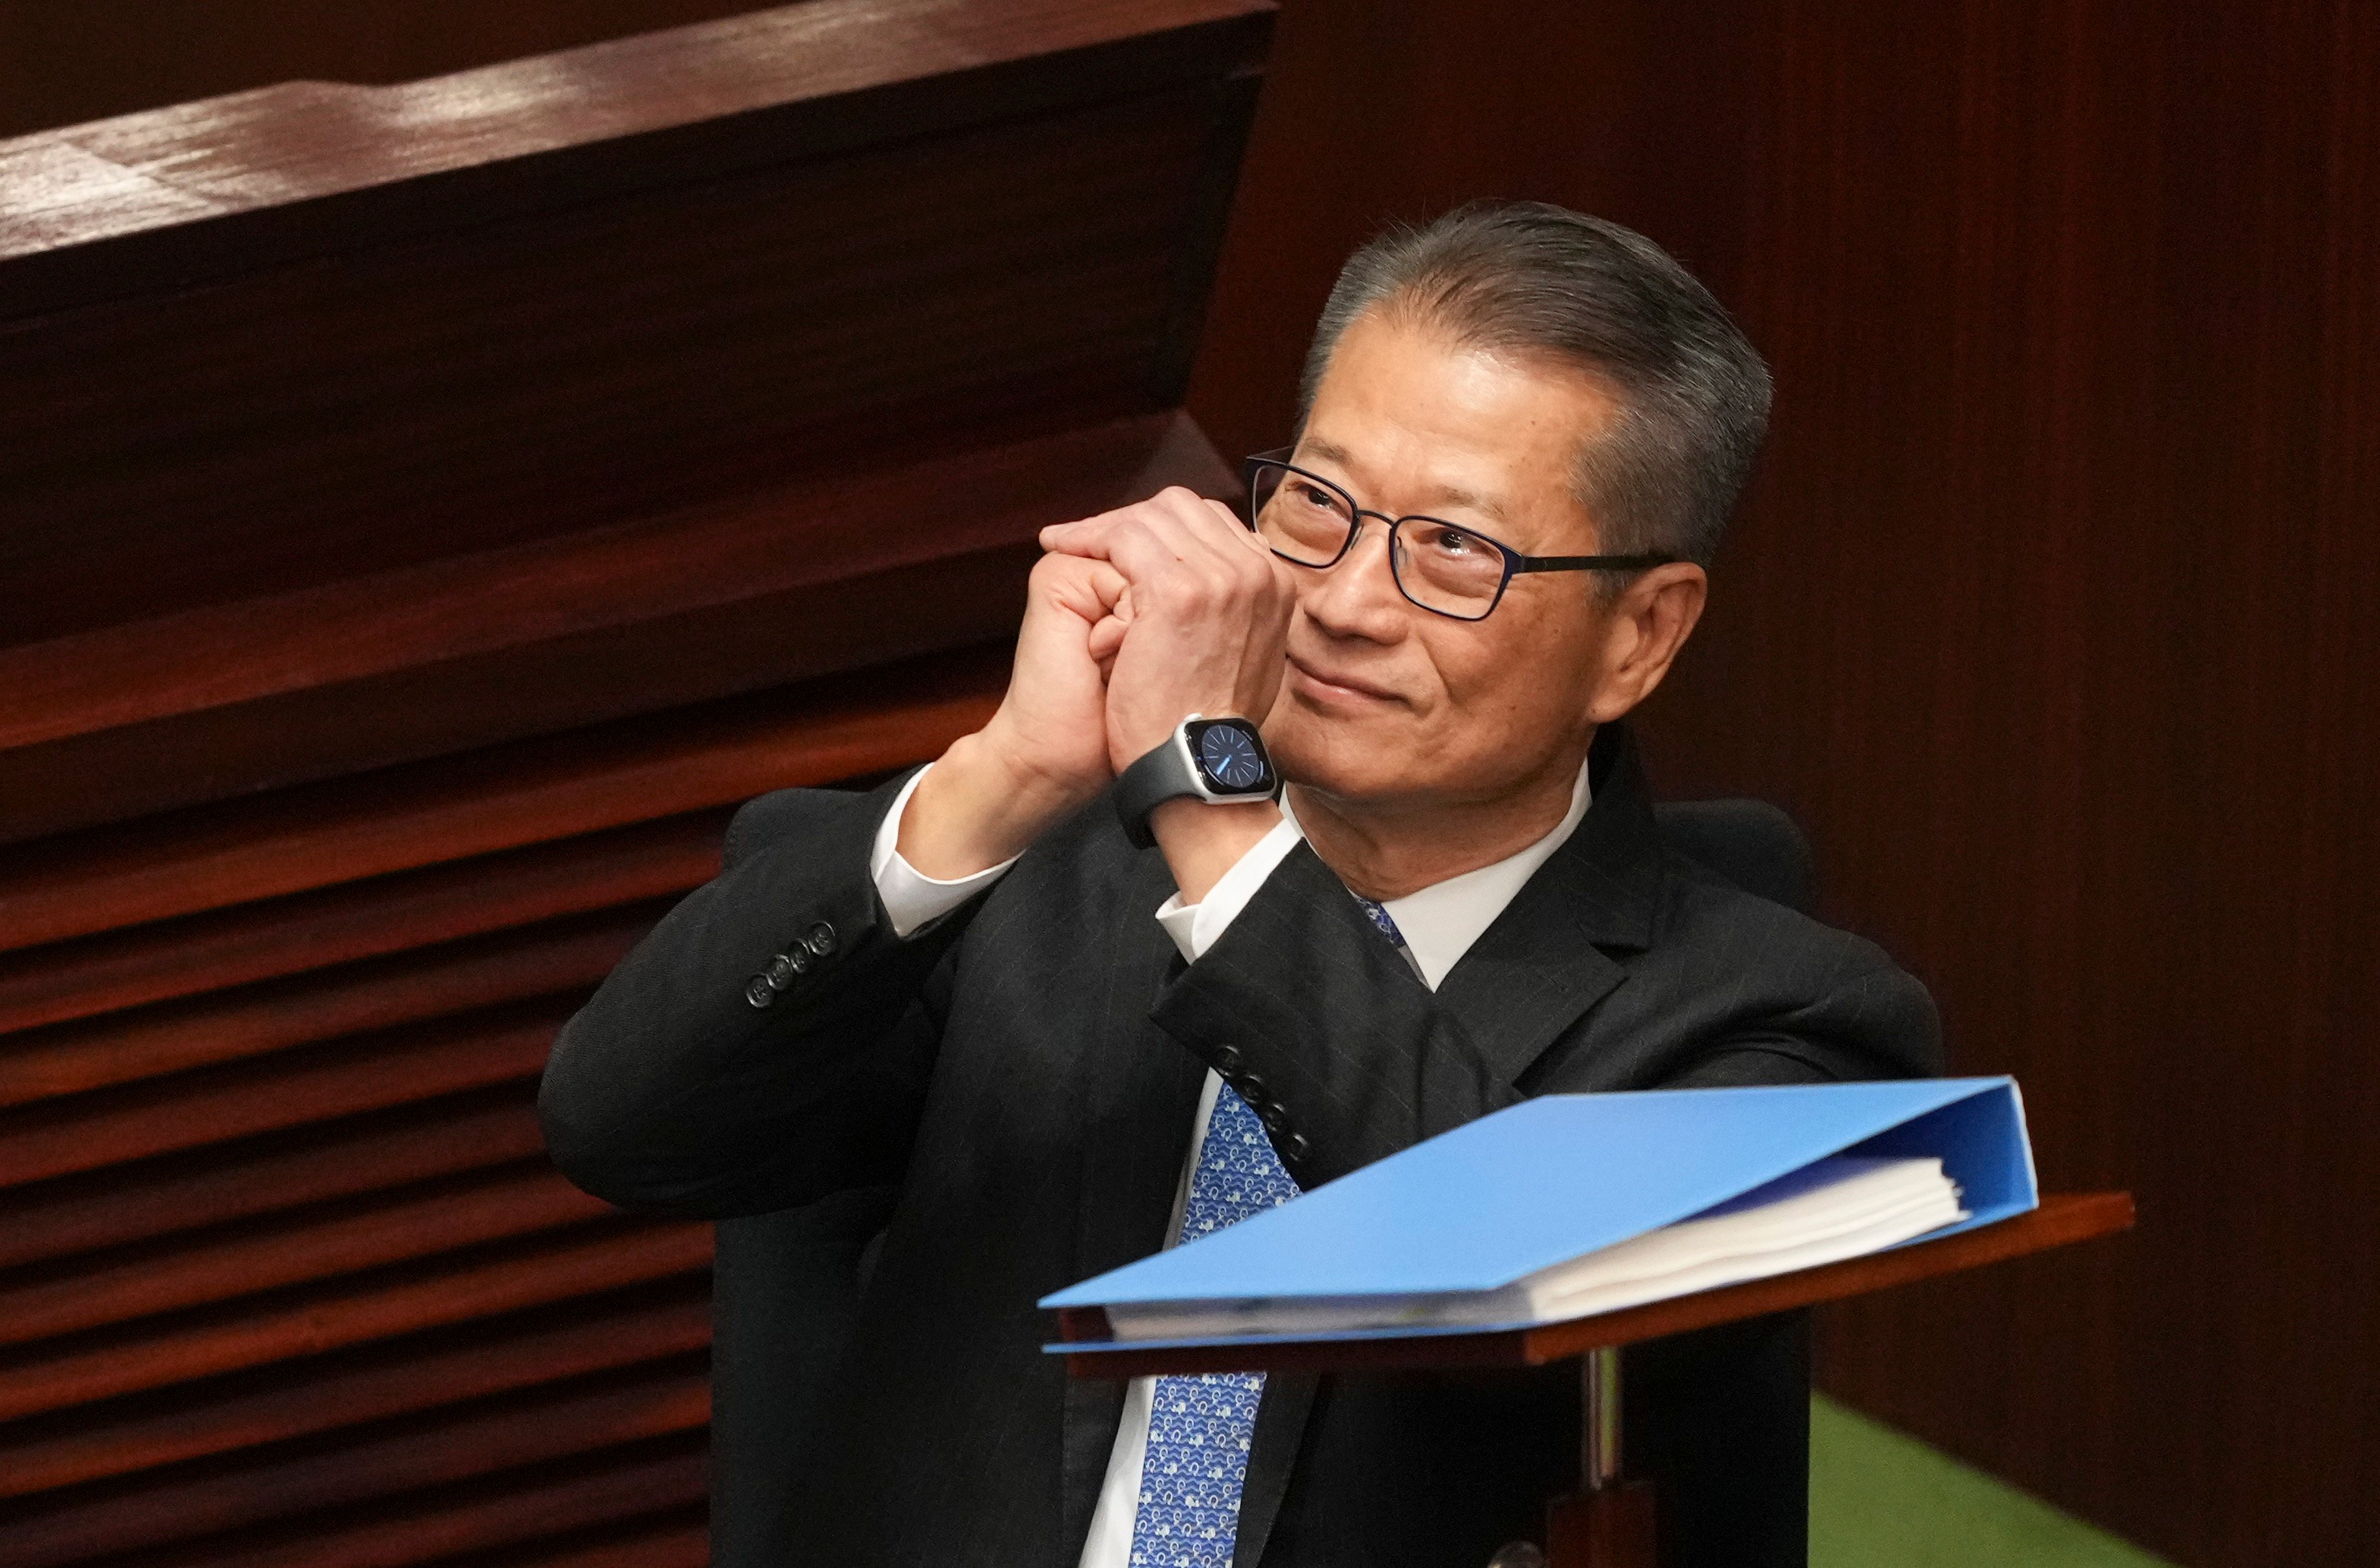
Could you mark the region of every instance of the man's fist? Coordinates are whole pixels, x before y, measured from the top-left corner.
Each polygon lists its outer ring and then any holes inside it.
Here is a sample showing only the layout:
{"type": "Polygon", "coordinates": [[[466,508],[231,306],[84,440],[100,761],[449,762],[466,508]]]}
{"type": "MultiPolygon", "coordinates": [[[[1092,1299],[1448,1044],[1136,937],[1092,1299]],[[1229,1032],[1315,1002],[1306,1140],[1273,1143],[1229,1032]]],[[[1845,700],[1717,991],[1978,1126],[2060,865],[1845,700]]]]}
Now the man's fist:
{"type": "Polygon", "coordinates": [[[1095,661],[1111,654],[1104,708],[1109,766],[1120,771],[1160,744],[1192,712],[1264,721],[1282,679],[1284,637],[1296,593],[1288,568],[1223,505],[1175,486],[1146,501],[1083,521],[1043,529],[1040,541],[1053,555],[1110,567],[1128,590],[1107,602],[1110,613],[1095,628],[1086,651],[1095,661]]]}
{"type": "Polygon", "coordinates": [[[1101,660],[1115,657],[1112,633],[1101,658],[1090,650],[1094,627],[1108,623],[1125,592],[1124,578],[1102,561],[1052,553],[1038,563],[1032,573],[1009,685],[999,710],[984,729],[953,744],[921,781],[899,828],[898,851],[926,876],[950,881],[990,868],[1022,851],[1054,821],[1093,797],[1112,777],[1105,723],[1105,678],[1101,660]]]}
{"type": "Polygon", "coordinates": [[[1123,576],[1102,561],[1050,553],[1033,569],[1008,690],[983,736],[1021,778],[1043,782],[1075,805],[1092,796],[1113,776],[1104,738],[1106,691],[1102,662],[1092,650],[1093,629],[1107,621],[1126,589],[1123,576]]]}
{"type": "MultiPolygon", "coordinates": [[[[1059,818],[1092,798],[1120,771],[1160,744],[1192,712],[1263,722],[1282,676],[1284,638],[1296,591],[1288,569],[1224,506],[1173,487],[1138,504],[1041,532],[1047,554],[1032,573],[1009,688],[986,728],[954,744],[918,784],[898,830],[901,855],[926,876],[950,880],[993,866],[1021,851],[1059,818]]],[[[1269,804],[1258,813],[1196,821],[1195,835],[1158,827],[1186,897],[1202,891],[1273,815],[1269,804]]]]}

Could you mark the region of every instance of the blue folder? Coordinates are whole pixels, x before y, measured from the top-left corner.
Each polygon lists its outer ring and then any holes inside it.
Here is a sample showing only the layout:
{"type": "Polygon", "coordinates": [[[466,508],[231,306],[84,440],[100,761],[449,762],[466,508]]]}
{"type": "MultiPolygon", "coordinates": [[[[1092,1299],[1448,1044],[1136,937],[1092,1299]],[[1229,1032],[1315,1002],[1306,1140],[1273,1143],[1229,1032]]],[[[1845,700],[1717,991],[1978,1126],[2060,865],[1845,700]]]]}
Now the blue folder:
{"type": "MultiPolygon", "coordinates": [[[[1721,1205],[1833,1155],[1940,1158],[1971,1217],[1918,1239],[1934,1240],[2037,1208],[2037,1185],[2017,1085],[2008,1077],[1540,1096],[1407,1149],[1237,1225],[1041,1298],[1045,1308],[1488,1291],[1721,1205]]],[[[1217,1338],[1075,1342],[1050,1347],[1068,1353],[1245,1342],[1217,1338]]],[[[1474,1323],[1458,1329],[1379,1329],[1293,1336],[1325,1339],[1484,1331],[1474,1323]]]]}

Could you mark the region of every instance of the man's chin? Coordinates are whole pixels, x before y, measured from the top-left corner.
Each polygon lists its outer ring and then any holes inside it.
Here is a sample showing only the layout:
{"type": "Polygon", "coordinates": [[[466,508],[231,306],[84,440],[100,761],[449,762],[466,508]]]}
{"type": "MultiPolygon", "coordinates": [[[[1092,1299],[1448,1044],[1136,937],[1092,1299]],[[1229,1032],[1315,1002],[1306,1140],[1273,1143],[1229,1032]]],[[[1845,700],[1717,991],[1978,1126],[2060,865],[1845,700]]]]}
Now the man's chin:
{"type": "Polygon", "coordinates": [[[1321,723],[1307,714],[1284,714],[1280,708],[1263,728],[1267,748],[1281,776],[1290,783],[1333,798],[1358,801],[1376,796],[1403,793],[1414,782],[1406,775],[1416,752],[1411,737],[1381,735],[1377,725],[1343,723],[1321,723]]]}

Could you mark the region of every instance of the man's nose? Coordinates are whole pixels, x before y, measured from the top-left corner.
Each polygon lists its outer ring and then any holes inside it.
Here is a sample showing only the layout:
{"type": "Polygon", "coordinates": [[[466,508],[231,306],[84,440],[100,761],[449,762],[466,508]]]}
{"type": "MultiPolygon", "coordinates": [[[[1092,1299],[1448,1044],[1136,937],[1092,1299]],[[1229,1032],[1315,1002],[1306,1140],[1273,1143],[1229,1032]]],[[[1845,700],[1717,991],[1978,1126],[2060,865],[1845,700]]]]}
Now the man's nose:
{"type": "Polygon", "coordinates": [[[1300,601],[1308,616],[1335,633],[1390,641],[1403,627],[1405,604],[1390,569],[1390,529],[1387,521],[1368,513],[1360,517],[1358,534],[1345,554],[1330,567],[1315,573],[1300,601]]]}

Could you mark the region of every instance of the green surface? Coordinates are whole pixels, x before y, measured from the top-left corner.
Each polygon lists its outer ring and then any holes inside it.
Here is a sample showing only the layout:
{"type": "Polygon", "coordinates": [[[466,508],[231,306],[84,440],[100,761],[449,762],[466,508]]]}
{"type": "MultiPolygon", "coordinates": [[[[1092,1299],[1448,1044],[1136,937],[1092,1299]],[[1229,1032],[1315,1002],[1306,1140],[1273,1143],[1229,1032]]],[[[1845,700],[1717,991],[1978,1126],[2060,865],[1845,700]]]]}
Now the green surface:
{"type": "Polygon", "coordinates": [[[1812,1403],[1811,1566],[1817,1568],[2171,1568],[2166,1562],[1913,1440],[1822,1397],[1812,1403]]]}

